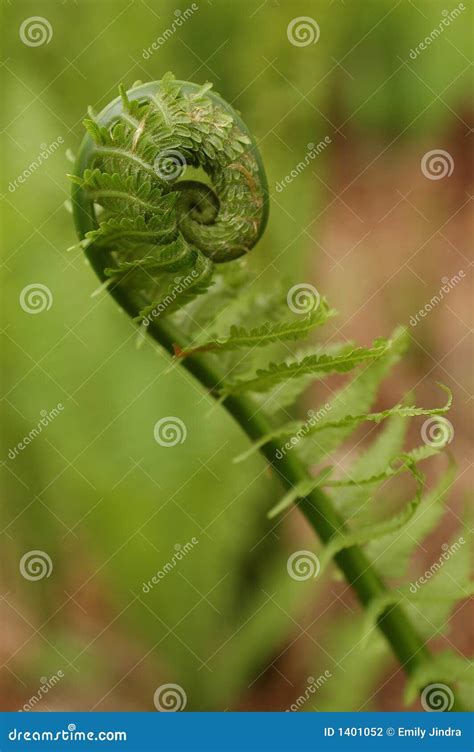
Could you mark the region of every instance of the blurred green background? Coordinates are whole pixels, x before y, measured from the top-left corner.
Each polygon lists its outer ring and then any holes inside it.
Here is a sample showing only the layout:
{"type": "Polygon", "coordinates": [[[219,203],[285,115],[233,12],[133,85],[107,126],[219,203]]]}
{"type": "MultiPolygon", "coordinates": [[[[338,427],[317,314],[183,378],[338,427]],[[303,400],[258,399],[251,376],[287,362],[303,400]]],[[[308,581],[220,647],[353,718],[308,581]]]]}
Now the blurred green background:
{"type": "MultiPolygon", "coordinates": [[[[196,11],[153,53],[142,54],[192,4],[150,0],[19,1],[2,3],[2,135],[4,166],[2,181],[4,313],[2,410],[3,548],[1,619],[4,625],[1,690],[3,710],[20,708],[59,669],[65,676],[42,699],[38,709],[154,710],[153,695],[159,684],[176,682],[186,690],[190,710],[286,709],[304,692],[310,678],[329,672],[331,677],[304,705],[303,710],[402,709],[403,677],[380,638],[363,650],[353,648],[360,638],[361,613],[346,587],[329,575],[312,583],[296,583],[285,572],[289,552],[315,545],[309,531],[295,513],[282,524],[270,525],[264,514],[279,492],[259,457],[237,466],[232,461],[248,441],[207,395],[151,343],[136,349],[136,329],[107,295],[90,298],[98,284],[77,248],[68,203],[68,149],[75,154],[83,134],[82,120],[89,104],[98,111],[117,95],[117,84],[158,79],[169,69],[180,79],[212,84],[240,112],[260,146],[272,194],[270,226],[249,261],[267,287],[278,276],[315,283],[341,313],[330,334],[367,341],[410,319],[439,289],[441,278],[469,268],[469,195],[473,172],[470,160],[472,3],[414,60],[410,53],[452,9],[443,1],[296,2],[199,0],[196,11]],[[455,162],[454,175],[446,181],[428,181],[419,170],[422,155],[435,147],[449,151],[455,162]],[[152,433],[156,421],[167,414],[186,419],[187,441],[171,449],[158,446],[152,433]],[[51,576],[35,583],[23,579],[17,566],[22,554],[35,548],[47,552],[54,564],[51,576]],[[287,25],[298,15],[316,19],[320,33],[317,43],[299,47],[288,42],[287,25]],[[53,305],[38,315],[27,314],[18,302],[25,286],[39,283],[50,288],[53,305]],[[47,18],[53,34],[49,42],[35,47],[22,43],[19,31],[24,20],[33,16],[47,18]],[[275,187],[304,158],[309,146],[328,136],[332,143],[282,192],[275,187]],[[173,571],[146,594],[141,587],[194,536],[199,541],[173,571]],[[7,453],[58,403],[65,409],[14,459],[7,453]],[[12,183],[46,147],[59,139],[60,146],[22,183],[12,183]]],[[[472,373],[466,366],[470,312],[468,281],[413,331],[413,352],[390,388],[399,393],[415,386],[422,399],[438,399],[434,382],[438,377],[455,389],[455,447],[461,474],[445,529],[456,528],[465,489],[469,420],[466,414],[472,373]]],[[[464,651],[470,640],[462,614],[453,625],[450,641],[464,651]]],[[[305,407],[324,400],[317,392],[307,397],[305,407]]]]}

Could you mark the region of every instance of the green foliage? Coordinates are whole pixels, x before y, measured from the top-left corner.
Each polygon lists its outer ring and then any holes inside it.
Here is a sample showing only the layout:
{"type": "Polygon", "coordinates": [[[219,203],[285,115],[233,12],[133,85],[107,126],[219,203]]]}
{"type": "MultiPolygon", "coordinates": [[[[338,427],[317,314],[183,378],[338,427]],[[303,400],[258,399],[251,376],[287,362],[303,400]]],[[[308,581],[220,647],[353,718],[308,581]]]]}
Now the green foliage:
{"type": "Polygon", "coordinates": [[[224,339],[217,339],[209,340],[203,344],[189,349],[180,353],[183,357],[198,352],[220,352],[242,348],[248,348],[261,347],[278,342],[290,340],[295,340],[306,337],[315,327],[323,325],[335,312],[328,309],[327,304],[322,303],[317,310],[305,316],[274,324],[266,322],[255,328],[248,330],[243,327],[231,326],[229,336],[224,339]]]}
{"type": "Polygon", "coordinates": [[[444,512],[444,503],[452,485],[455,475],[455,467],[452,461],[449,468],[441,477],[433,489],[425,493],[411,518],[404,527],[403,534],[392,538],[389,546],[384,538],[372,541],[368,547],[369,556],[377,563],[377,569],[384,577],[397,578],[405,575],[411,555],[414,550],[415,542],[423,541],[430,532],[435,529],[444,512]]]}
{"type": "MultiPolygon", "coordinates": [[[[318,487],[329,487],[336,488],[355,487],[362,490],[364,486],[370,486],[371,490],[378,486],[388,479],[405,471],[409,471],[417,481],[420,486],[423,482],[423,477],[419,471],[418,464],[421,460],[427,459],[439,453],[441,447],[436,447],[423,446],[391,458],[384,469],[373,474],[355,476],[349,475],[343,479],[331,480],[329,476],[335,471],[333,466],[323,469],[319,475],[308,480],[303,481],[290,490],[276,506],[270,511],[269,516],[273,517],[285,510],[298,499],[303,498],[312,490],[318,487]]],[[[355,536],[363,538],[365,543],[383,534],[383,525],[369,526],[355,536]]],[[[343,544],[337,543],[337,550],[356,544],[351,542],[353,535],[341,537],[343,544]]],[[[408,518],[402,515],[402,524],[406,524],[416,509],[413,508],[408,518]]],[[[397,531],[402,526],[398,524],[398,516],[394,521],[397,531]]],[[[394,523],[388,520],[389,528],[394,523]]]]}
{"type": "MultiPolygon", "coordinates": [[[[240,400],[249,394],[272,395],[272,408],[267,412],[264,400],[258,408],[274,428],[257,435],[254,447],[283,457],[278,441],[296,435],[297,455],[304,468],[300,482],[290,483],[288,492],[269,514],[271,518],[319,489],[347,494],[333,505],[344,509],[345,520],[335,526],[320,556],[321,569],[346,549],[370,547],[375,541],[402,537],[422,505],[424,478],[418,464],[442,452],[450,437],[403,452],[400,422],[424,416],[432,420],[448,411],[453,398],[449,389],[441,385],[448,397],[444,407],[419,408],[406,399],[382,410],[371,410],[379,385],[407,346],[403,330],[396,330],[390,339],[378,338],[369,347],[338,343],[335,348],[293,354],[288,343],[302,339],[335,314],[319,297],[314,311],[288,319],[285,291],[280,288],[262,299],[248,291],[249,279],[238,264],[220,276],[214,263],[236,258],[255,243],[263,217],[264,182],[249,138],[241,138],[239,122],[207,96],[207,86],[198,90],[167,75],[157,87],[133,90],[132,98],[121,88],[122,109],[114,119],[94,119],[86,124],[95,142],[92,161],[99,155],[102,169],[85,169],[78,185],[90,204],[99,202],[110,215],[95,229],[86,233],[85,251],[104,275],[113,276],[127,302],[127,311],[146,324],[154,323],[153,335],[170,350],[170,336],[174,336],[173,353],[196,375],[224,401],[233,399],[237,415],[246,410],[240,400]],[[355,372],[325,408],[326,413],[314,422],[283,422],[277,417],[311,380],[355,372]],[[350,470],[335,477],[337,460],[311,474],[310,469],[332,454],[364,422],[379,424],[386,421],[387,428],[350,470]],[[148,170],[172,144],[179,146],[185,162],[205,169],[213,185],[173,181],[169,187],[160,169],[153,184],[148,170]],[[418,485],[414,498],[381,516],[373,495],[391,479],[408,471],[418,485]],[[268,362],[257,354],[265,346],[280,359],[268,362]],[[278,387],[295,381],[299,388],[285,392],[279,403],[278,387]],[[243,205],[234,180],[236,172],[244,180],[243,205]],[[227,153],[225,146],[239,154],[240,163],[228,162],[237,155],[227,153]],[[161,331],[158,318],[166,317],[167,328],[161,331]],[[223,301],[233,317],[223,316],[223,301]],[[109,257],[116,263],[111,268],[104,263],[109,257]],[[130,216],[113,216],[127,211],[130,203],[130,216]],[[283,347],[291,353],[281,360],[283,347]],[[141,171],[145,189],[139,188],[141,171]],[[163,200],[165,205],[162,215],[158,207],[163,200]],[[243,220],[243,211],[252,215],[243,220]]],[[[429,588],[412,594],[402,587],[389,591],[375,591],[367,610],[367,629],[372,629],[402,597],[410,612],[428,598],[428,606],[423,605],[423,614],[431,626],[445,620],[461,593],[447,593],[434,585],[446,576],[442,571],[431,584],[437,596],[431,605],[429,588]]],[[[462,556],[457,556],[456,571],[463,595],[469,592],[462,556]]],[[[427,524],[420,531],[430,532],[427,524]]]]}
{"type": "MultiPolygon", "coordinates": [[[[424,415],[437,415],[442,414],[448,411],[452,403],[452,395],[450,391],[447,387],[440,385],[449,395],[446,405],[440,408],[418,408],[414,406],[403,406],[401,403],[380,412],[355,415],[347,415],[337,420],[324,420],[310,427],[309,431],[309,435],[332,428],[338,428],[342,427],[355,428],[359,424],[366,421],[370,422],[379,423],[392,416],[407,417],[414,417],[424,415]]],[[[296,431],[306,426],[304,423],[299,423],[296,431]]],[[[295,431],[294,424],[290,432],[282,435],[290,435],[295,431]]]]}
{"type": "MultiPolygon", "coordinates": [[[[462,535],[443,545],[440,555],[416,581],[406,585],[400,585],[374,599],[367,611],[364,628],[365,640],[369,637],[385,610],[396,604],[403,604],[416,621],[419,629],[428,640],[446,631],[450,614],[457,604],[469,598],[474,592],[474,583],[470,582],[471,570],[470,535],[466,527],[462,535]]],[[[417,548],[419,542],[415,539],[411,539],[410,554],[417,548]]],[[[390,546],[390,539],[385,544],[390,546]]]]}
{"type": "MultiPolygon", "coordinates": [[[[60,594],[88,582],[74,599],[89,612],[86,626],[80,608],[71,602],[23,650],[10,666],[26,685],[25,698],[37,689],[38,677],[55,672],[63,660],[45,638],[71,661],[105,626],[107,631],[82,654],[47,702],[53,709],[59,692],[61,706],[87,709],[147,654],[100,708],[152,710],[151,695],[160,681],[180,681],[188,691],[190,709],[235,707],[248,693],[249,679],[264,670],[301,617],[307,597],[317,602],[318,592],[289,582],[283,560],[295,532],[268,536],[273,543],[249,564],[249,552],[268,531],[261,510],[275,502],[276,487],[261,472],[263,463],[254,456],[243,469],[231,465],[232,456],[249,446],[231,420],[194,389],[183,368],[170,369],[149,339],[137,357],[133,327],[105,297],[88,300],[96,284],[80,255],[56,252],[72,243],[72,226],[61,208],[64,198],[65,145],[77,150],[85,102],[105,104],[119,77],[153,79],[172,66],[183,80],[201,74],[214,80],[259,136],[272,184],[283,177],[303,155],[304,145],[332,134],[332,128],[314,107],[337,124],[351,116],[344,133],[356,150],[374,147],[373,156],[402,132],[392,151],[396,161],[445,143],[453,123],[452,107],[459,114],[472,88],[466,60],[471,39],[468,11],[413,63],[407,53],[436,26],[446,5],[441,2],[396,5],[387,2],[315,4],[299,3],[290,16],[311,14],[321,26],[320,43],[301,50],[284,43],[289,3],[261,5],[257,12],[253,2],[201,4],[191,20],[146,60],[140,55],[175,18],[176,3],[161,0],[158,20],[151,4],[116,0],[112,3],[49,3],[44,12],[55,30],[51,44],[38,49],[27,48],[16,34],[5,33],[4,91],[10,112],[23,114],[5,127],[5,184],[37,157],[39,144],[63,136],[66,144],[4,203],[5,298],[11,323],[4,341],[4,381],[10,393],[2,405],[6,450],[30,430],[41,410],[63,400],[67,410],[23,455],[5,466],[4,516],[20,553],[42,541],[55,561],[54,577],[29,588],[22,603],[16,558],[5,584],[19,597],[16,606],[38,628],[58,609],[60,594]],[[213,603],[202,602],[180,626],[176,636],[145,607],[129,608],[130,594],[164,562],[176,541],[182,542],[220,515],[182,573],[213,603]],[[184,446],[162,451],[150,438],[154,420],[168,414],[194,414],[184,446]],[[18,290],[34,280],[44,281],[54,291],[54,309],[40,316],[25,316],[18,306],[18,290]],[[248,599],[257,581],[277,597],[288,616],[248,599]],[[179,489],[179,495],[148,523],[144,531],[115,555],[126,539],[179,489]],[[203,669],[187,645],[204,660],[226,639],[226,649],[203,669]],[[199,459],[218,448],[221,452],[199,473],[199,459]],[[228,570],[232,573],[217,590],[207,593],[228,570]],[[305,102],[283,76],[308,96],[305,102]],[[196,75],[197,55],[207,64],[196,75]],[[352,77],[334,64],[350,51],[342,64],[352,77]],[[235,48],[246,50],[236,65],[235,48]],[[131,457],[144,462],[131,471],[131,457]],[[75,534],[68,534],[60,519],[73,528],[75,534]],[[218,27],[221,40],[208,31],[218,27]],[[196,471],[196,479],[180,487],[196,471]]],[[[267,268],[260,295],[266,295],[277,278],[307,279],[308,268],[319,279],[321,255],[299,232],[311,220],[317,235],[325,183],[333,187],[335,143],[283,193],[277,195],[269,228],[247,263],[257,271],[267,268]]],[[[309,631],[342,665],[314,698],[317,710],[359,710],[376,690],[378,677],[385,683],[387,650],[372,656],[374,634],[365,655],[359,648],[356,615],[350,618],[333,618],[309,631]]],[[[211,288],[174,315],[197,343],[196,330],[220,309],[219,324],[208,333],[224,336],[242,316],[243,298],[254,297],[255,283],[236,292],[222,264],[211,288]]],[[[146,604],[171,628],[186,612],[177,613],[180,601],[194,608],[200,597],[177,573],[147,596],[146,604]]],[[[296,400],[313,375],[280,383],[260,400],[273,417],[296,400]]],[[[25,18],[38,13],[37,3],[5,3],[3,29],[18,29],[25,18]]],[[[368,410],[369,386],[340,415],[368,410]]],[[[310,462],[330,444],[328,428],[321,450],[311,441],[302,442],[310,462]]],[[[333,500],[342,510],[343,500],[367,489],[338,488],[333,500]]],[[[402,288],[407,312],[419,308],[411,289],[402,288]]],[[[274,681],[265,681],[259,692],[272,707],[274,681]]],[[[328,666],[323,659],[308,665],[297,668],[317,675],[328,666]]],[[[419,343],[432,352],[431,331],[417,332],[419,343]]],[[[330,274],[342,288],[347,275],[341,269],[330,274]]],[[[387,251],[368,239],[375,260],[387,251]]],[[[11,676],[5,689],[21,692],[23,687],[11,676]]],[[[387,556],[406,540],[393,535],[387,556]]],[[[383,437],[386,425],[370,434],[383,437]]],[[[393,404],[398,394],[375,409],[393,404]]],[[[399,435],[409,421],[400,419],[399,435]]],[[[385,547],[383,537],[370,545],[385,547]]]]}
{"type": "Polygon", "coordinates": [[[343,353],[335,355],[312,355],[305,357],[300,361],[274,363],[270,363],[267,369],[258,369],[254,376],[225,384],[223,388],[224,393],[238,395],[247,391],[264,392],[284,381],[310,374],[315,375],[334,373],[346,373],[362,362],[378,359],[385,355],[392,346],[392,342],[379,337],[371,347],[346,348],[343,353]]]}
{"type": "MultiPolygon", "coordinates": [[[[424,417],[434,421],[451,409],[452,394],[449,388],[440,384],[448,399],[441,407],[416,407],[409,395],[394,406],[376,411],[370,410],[380,383],[407,346],[404,334],[400,329],[390,340],[376,340],[370,348],[348,346],[332,354],[318,353],[258,369],[253,376],[224,383],[223,392],[235,396],[250,391],[266,392],[278,385],[297,382],[301,375],[320,378],[332,372],[356,371],[355,376],[337,392],[316,422],[300,421],[281,423],[258,439],[237,461],[247,458],[257,449],[270,445],[274,447],[292,437],[297,439],[291,449],[312,466],[331,454],[363,422],[386,423],[385,429],[377,433],[376,438],[354,461],[348,472],[334,479],[336,468],[333,464],[321,468],[309,478],[292,487],[267,516],[273,518],[318,488],[337,492],[334,502],[347,518],[354,520],[362,517],[363,523],[352,523],[329,540],[319,555],[321,571],[340,551],[356,546],[365,548],[389,580],[404,573],[409,558],[424,537],[434,529],[442,513],[442,504],[453,478],[452,464],[432,491],[423,494],[425,478],[418,464],[443,452],[450,439],[449,433],[434,444],[425,444],[403,452],[407,420],[424,417]],[[377,499],[389,480],[407,472],[415,479],[416,489],[413,499],[407,503],[402,497],[397,510],[384,514],[377,499]]],[[[421,630],[427,640],[435,636],[448,619],[452,609],[472,592],[466,559],[467,547],[464,554],[457,551],[428,588],[413,594],[408,586],[398,586],[373,599],[369,605],[365,622],[365,634],[372,633],[380,618],[395,605],[403,603],[418,625],[422,612],[424,621],[421,630]],[[447,583],[446,578],[455,578],[457,589],[447,583]]],[[[251,331],[232,326],[229,336],[207,341],[190,352],[221,350],[247,347],[251,355],[256,346],[278,342],[279,324],[263,324],[251,331]]],[[[260,409],[272,416],[278,403],[277,392],[272,410],[267,411],[264,401],[260,409]]],[[[232,372],[232,361],[226,365],[232,372]]]]}
{"type": "MultiPolygon", "coordinates": [[[[439,386],[449,394],[447,404],[443,407],[426,409],[413,406],[408,407],[400,404],[377,413],[366,413],[359,415],[347,415],[336,420],[327,420],[323,417],[316,422],[304,421],[295,421],[286,424],[260,438],[247,452],[240,456],[238,460],[244,459],[260,447],[273,440],[282,440],[294,436],[299,441],[311,436],[321,431],[327,431],[331,429],[351,429],[364,422],[372,422],[379,423],[392,416],[407,417],[413,417],[423,415],[439,415],[448,411],[452,403],[452,395],[449,389],[443,385],[439,386]]],[[[327,413],[331,411],[331,405],[328,406],[327,413]]]]}
{"type": "Polygon", "coordinates": [[[263,231],[266,221],[266,189],[250,138],[237,114],[216,95],[210,94],[211,84],[199,87],[177,81],[168,73],[154,86],[137,86],[128,94],[124,86],[119,86],[121,109],[97,116],[91,109],[84,123],[93,144],[90,165],[70,178],[80,189],[105,214],[97,228],[86,233],[82,245],[95,255],[107,252],[114,263],[105,271],[130,297],[132,289],[138,319],[149,323],[149,317],[162,318],[178,310],[208,289],[213,280],[214,264],[237,258],[250,250],[263,231]],[[211,178],[212,186],[193,180],[180,180],[188,167],[201,168],[211,178]],[[176,271],[182,272],[178,278],[170,276],[176,271]]]}
{"type": "Polygon", "coordinates": [[[433,657],[431,662],[417,670],[407,683],[405,691],[405,700],[407,704],[414,702],[418,693],[431,684],[440,682],[446,685],[455,687],[456,695],[460,697],[467,708],[472,704],[472,687],[474,680],[474,663],[451,650],[444,650],[433,657]]]}
{"type": "Polygon", "coordinates": [[[414,515],[419,504],[419,497],[410,502],[400,511],[390,518],[378,523],[375,522],[371,524],[333,538],[324,549],[320,560],[321,568],[324,568],[331,558],[344,549],[353,546],[363,546],[369,542],[389,535],[396,534],[404,528],[414,515]]]}

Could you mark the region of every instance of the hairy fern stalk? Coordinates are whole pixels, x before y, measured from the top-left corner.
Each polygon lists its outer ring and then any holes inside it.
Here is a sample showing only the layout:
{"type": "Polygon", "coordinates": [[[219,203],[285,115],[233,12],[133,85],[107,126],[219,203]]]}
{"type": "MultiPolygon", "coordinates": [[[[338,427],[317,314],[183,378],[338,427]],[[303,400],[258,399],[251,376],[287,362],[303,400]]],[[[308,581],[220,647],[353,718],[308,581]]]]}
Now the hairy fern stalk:
{"type": "Polygon", "coordinates": [[[335,314],[320,297],[302,312],[289,305],[285,288],[263,294],[253,293],[252,277],[241,261],[263,234],[269,212],[266,176],[255,143],[239,115],[206,84],[202,87],[176,80],[168,73],[161,81],[135,85],[97,115],[90,112],[73,179],[74,216],[81,246],[108,291],[135,320],[210,391],[236,419],[252,441],[248,453],[259,450],[275,470],[287,492],[269,514],[273,518],[295,503],[317,533],[323,545],[321,567],[333,558],[367,610],[367,631],[380,628],[409,677],[407,699],[431,682],[444,682],[455,697],[450,709],[459,709],[461,690],[466,674],[464,662],[450,650],[431,657],[425,642],[442,627],[454,605],[469,592],[467,558],[461,551],[433,579],[417,591],[398,582],[417,543],[438,523],[452,478],[451,465],[431,492],[425,493],[420,462],[444,450],[449,435],[407,451],[403,449],[407,419],[417,416],[441,416],[451,404],[450,391],[444,387],[445,404],[432,409],[415,407],[409,399],[380,412],[370,412],[379,386],[406,346],[403,330],[365,347],[342,343],[325,347],[309,344],[299,350],[295,345],[335,314]],[[316,421],[287,421],[288,410],[308,385],[333,373],[352,374],[316,421]],[[344,473],[328,460],[362,422],[385,424],[374,441],[344,473]],[[377,490],[402,472],[413,478],[413,496],[394,511],[381,516],[377,490]],[[391,588],[381,580],[397,578],[391,588]],[[276,360],[263,358],[268,350],[276,360]],[[291,450],[281,451],[287,441],[291,450]]]}

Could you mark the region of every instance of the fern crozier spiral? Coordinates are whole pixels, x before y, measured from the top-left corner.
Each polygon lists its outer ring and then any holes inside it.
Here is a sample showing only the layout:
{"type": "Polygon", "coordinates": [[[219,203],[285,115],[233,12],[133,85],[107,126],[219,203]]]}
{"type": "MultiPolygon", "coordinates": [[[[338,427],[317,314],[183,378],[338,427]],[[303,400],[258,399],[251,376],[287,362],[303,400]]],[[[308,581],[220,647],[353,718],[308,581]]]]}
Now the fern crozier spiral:
{"type": "Polygon", "coordinates": [[[237,112],[211,89],[211,84],[200,86],[176,80],[169,72],[159,81],[138,85],[127,91],[121,85],[120,96],[97,115],[91,112],[85,123],[88,132],[81,146],[74,177],[73,203],[77,229],[89,259],[103,279],[109,279],[126,295],[130,308],[141,321],[171,314],[208,289],[212,282],[215,265],[241,257],[252,249],[264,231],[268,216],[267,180],[256,145],[237,112]]]}

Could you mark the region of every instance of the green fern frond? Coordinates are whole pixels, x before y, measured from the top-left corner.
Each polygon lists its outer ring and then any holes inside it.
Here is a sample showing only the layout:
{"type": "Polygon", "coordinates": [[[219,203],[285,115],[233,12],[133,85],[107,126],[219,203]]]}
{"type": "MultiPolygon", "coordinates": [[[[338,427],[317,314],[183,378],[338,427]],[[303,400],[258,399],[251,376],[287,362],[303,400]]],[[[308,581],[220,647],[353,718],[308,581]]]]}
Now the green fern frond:
{"type": "MultiPolygon", "coordinates": [[[[395,416],[406,418],[418,416],[427,416],[440,415],[448,411],[452,403],[452,394],[450,389],[439,383],[440,388],[447,392],[449,398],[442,408],[419,408],[415,406],[404,406],[400,403],[381,412],[356,415],[347,415],[337,420],[327,420],[324,416],[319,420],[294,421],[283,425],[262,437],[248,450],[237,458],[239,462],[267,443],[276,440],[281,441],[293,437],[298,441],[303,440],[327,429],[354,428],[362,422],[373,422],[378,424],[390,417],[395,416]]],[[[330,403],[326,410],[320,409],[328,415],[331,409],[330,403]]],[[[316,410],[312,413],[317,415],[316,410]]]]}
{"type": "Polygon", "coordinates": [[[330,560],[338,553],[344,549],[356,545],[361,546],[366,544],[371,541],[397,533],[407,526],[412,519],[420,503],[420,494],[418,493],[416,498],[412,501],[405,505],[403,509],[388,519],[378,522],[373,523],[347,533],[336,536],[325,546],[319,558],[321,569],[324,569],[330,560]]]}
{"type": "Polygon", "coordinates": [[[307,374],[318,375],[316,374],[346,373],[362,362],[376,360],[384,356],[392,346],[392,342],[383,338],[377,338],[371,347],[348,348],[344,353],[335,356],[323,355],[308,356],[299,361],[288,363],[271,363],[267,369],[259,369],[254,376],[225,384],[222,391],[226,394],[238,395],[248,391],[255,392],[264,392],[283,381],[307,374]]]}
{"type": "Polygon", "coordinates": [[[141,310],[137,321],[144,321],[147,325],[161,318],[167,317],[200,295],[206,293],[213,282],[213,270],[211,261],[201,254],[197,254],[195,263],[178,277],[171,279],[167,287],[154,303],[147,306],[141,310]]]}
{"type": "MultiPolygon", "coordinates": [[[[96,168],[91,170],[86,170],[79,183],[83,189],[87,191],[92,199],[112,211],[135,215],[145,212],[151,212],[156,213],[162,210],[163,199],[162,192],[155,186],[150,178],[141,179],[136,175],[123,175],[117,172],[111,174],[96,168]]],[[[72,177],[75,181],[79,179],[72,177]]]]}
{"type": "MultiPolygon", "coordinates": [[[[321,381],[325,375],[309,373],[295,376],[287,381],[283,381],[262,394],[256,393],[254,397],[260,404],[260,409],[272,418],[281,412],[283,418],[288,416],[287,409],[294,405],[307,389],[317,381],[321,381]]],[[[336,342],[326,345],[318,344],[301,348],[285,360],[290,364],[294,358],[300,360],[311,355],[321,356],[326,355],[333,357],[346,351],[349,346],[354,347],[354,342],[336,342]]],[[[376,364],[372,363],[368,368],[376,364]]],[[[314,411],[318,413],[318,408],[314,411]]]]}
{"type": "Polygon", "coordinates": [[[230,265],[222,265],[215,270],[213,284],[205,298],[199,298],[189,304],[176,315],[180,330],[185,332],[191,341],[204,341],[214,332],[228,329],[227,320],[235,321],[236,315],[242,308],[242,298],[250,285],[253,278],[244,262],[237,261],[230,265]],[[220,324],[223,318],[224,323],[220,324]]]}
{"type": "Polygon", "coordinates": [[[419,629],[426,639],[430,639],[442,633],[445,629],[450,615],[456,604],[469,598],[474,592],[474,583],[470,581],[471,569],[469,535],[465,530],[463,535],[444,544],[439,555],[417,579],[406,585],[400,586],[396,589],[382,594],[372,601],[366,613],[364,628],[364,638],[367,639],[370,633],[376,626],[378,620],[387,609],[401,603],[416,621],[419,629]]]}
{"type": "Polygon", "coordinates": [[[428,459],[440,453],[444,446],[438,446],[434,447],[425,445],[417,447],[411,451],[402,453],[392,459],[383,471],[367,476],[360,476],[345,478],[341,480],[328,481],[327,485],[334,487],[347,487],[368,485],[371,486],[377,485],[405,471],[410,471],[417,480],[422,480],[423,477],[418,468],[418,463],[423,460],[428,459]]]}
{"type": "Polygon", "coordinates": [[[125,273],[135,270],[147,271],[151,275],[155,274],[159,272],[168,274],[175,271],[180,271],[186,268],[191,271],[199,255],[194,251],[178,237],[176,240],[162,246],[150,246],[145,250],[142,258],[130,260],[119,260],[116,265],[105,270],[107,276],[112,276],[119,277],[125,273]]]}
{"type": "MultiPolygon", "coordinates": [[[[392,458],[383,470],[374,474],[354,477],[350,476],[335,480],[329,479],[329,469],[325,468],[321,474],[300,483],[293,487],[274,508],[270,511],[268,516],[272,518],[292,505],[296,500],[304,497],[317,487],[340,488],[370,486],[374,488],[389,479],[407,471],[415,478],[419,485],[419,494],[425,477],[418,468],[418,463],[439,453],[444,447],[425,446],[421,446],[392,458]]],[[[331,467],[331,472],[335,469],[331,467]]]]}
{"type": "MultiPolygon", "coordinates": [[[[86,237],[89,245],[94,243],[96,249],[100,251],[103,247],[110,247],[118,258],[119,263],[122,255],[133,256],[133,260],[138,260],[136,252],[137,247],[146,252],[151,250],[147,246],[162,245],[173,242],[179,237],[173,217],[168,219],[161,217],[158,221],[155,217],[147,220],[141,216],[135,217],[112,217],[100,222],[98,228],[87,233],[86,237]]],[[[168,206],[169,200],[162,200],[163,214],[171,212],[168,206]]]]}
{"type": "MultiPolygon", "coordinates": [[[[405,406],[400,403],[392,407],[379,412],[355,415],[347,415],[337,420],[324,420],[310,427],[308,433],[309,435],[332,428],[351,427],[357,427],[360,423],[367,422],[373,422],[378,424],[390,417],[395,415],[404,418],[420,416],[427,416],[440,415],[445,413],[450,409],[452,402],[452,393],[450,389],[441,384],[438,386],[448,393],[448,399],[445,405],[439,408],[423,408],[414,406],[405,406]]],[[[306,424],[300,421],[299,428],[304,428],[306,424]]]]}
{"type": "MultiPolygon", "coordinates": [[[[401,454],[405,443],[408,425],[408,421],[398,416],[391,416],[379,430],[373,442],[363,449],[356,458],[349,466],[348,473],[354,477],[365,477],[372,473],[377,474],[382,473],[393,457],[401,454]]],[[[367,488],[354,486],[349,488],[340,489],[337,500],[337,507],[344,516],[355,514],[356,510],[362,507],[367,499],[367,488]]]]}
{"type": "MultiPolygon", "coordinates": [[[[323,298],[315,312],[289,319],[285,285],[267,292],[258,287],[242,260],[263,234],[268,214],[268,189],[257,148],[239,115],[206,85],[198,87],[167,74],[163,79],[128,91],[120,86],[120,98],[98,115],[90,112],[86,125],[88,134],[73,177],[73,202],[80,239],[89,260],[120,305],[195,377],[235,417],[254,444],[238,460],[259,449],[281,478],[287,492],[268,515],[274,517],[295,502],[320,536],[323,546],[320,556],[323,567],[334,558],[366,608],[366,631],[379,626],[410,673],[427,663],[425,639],[436,635],[454,605],[473,590],[469,582],[467,548],[456,552],[423,588],[404,585],[386,591],[365,552],[372,556],[388,578],[401,577],[419,540],[433,529],[440,518],[453,475],[451,465],[432,492],[423,495],[424,475],[418,465],[444,450],[451,436],[404,452],[407,419],[442,416],[452,404],[451,390],[440,385],[449,397],[443,407],[416,407],[411,397],[383,409],[374,409],[380,385],[406,349],[408,338],[404,329],[397,329],[389,339],[379,338],[366,348],[353,343],[306,342],[301,348],[294,345],[335,315],[323,298]],[[329,381],[333,397],[315,410],[316,420],[292,420],[295,401],[311,383],[321,383],[330,375],[352,374],[335,392],[329,381]],[[381,425],[373,442],[350,464],[335,454],[363,422],[381,425]],[[390,499],[375,503],[373,497],[390,479],[407,472],[417,483],[411,501],[399,499],[396,513],[390,499]],[[186,168],[198,168],[207,174],[207,182],[186,179],[186,168]],[[406,610],[420,626],[421,636],[404,614],[406,610]],[[296,438],[286,453],[280,442],[296,438]]],[[[419,688],[429,673],[419,674],[413,684],[419,688]]]]}
{"type": "MultiPolygon", "coordinates": [[[[334,420],[338,420],[349,414],[364,413],[369,412],[377,397],[380,385],[400,359],[408,347],[408,338],[405,328],[397,328],[390,337],[392,346],[383,357],[363,365],[356,370],[351,380],[342,387],[328,403],[327,413],[334,420]]],[[[321,435],[300,443],[296,449],[301,459],[306,463],[315,464],[340,447],[351,435],[353,431],[352,426],[342,425],[336,428],[329,428],[321,435]]],[[[389,455],[385,464],[396,453],[395,449],[389,455]]]]}
{"type": "Polygon", "coordinates": [[[419,505],[404,529],[404,534],[393,538],[388,541],[384,538],[370,542],[367,549],[369,555],[377,564],[377,568],[384,577],[394,579],[405,575],[409,560],[421,541],[433,530],[439,522],[444,512],[444,503],[451,487],[455,476],[455,464],[451,461],[447,470],[443,474],[434,488],[423,496],[419,505]]]}
{"type": "Polygon", "coordinates": [[[249,330],[242,327],[232,326],[228,338],[209,340],[203,344],[181,352],[180,355],[184,357],[199,352],[220,352],[242,348],[262,347],[272,343],[299,339],[308,335],[315,327],[323,325],[335,312],[330,310],[324,302],[312,313],[306,316],[285,321],[276,324],[266,323],[249,330]]]}

